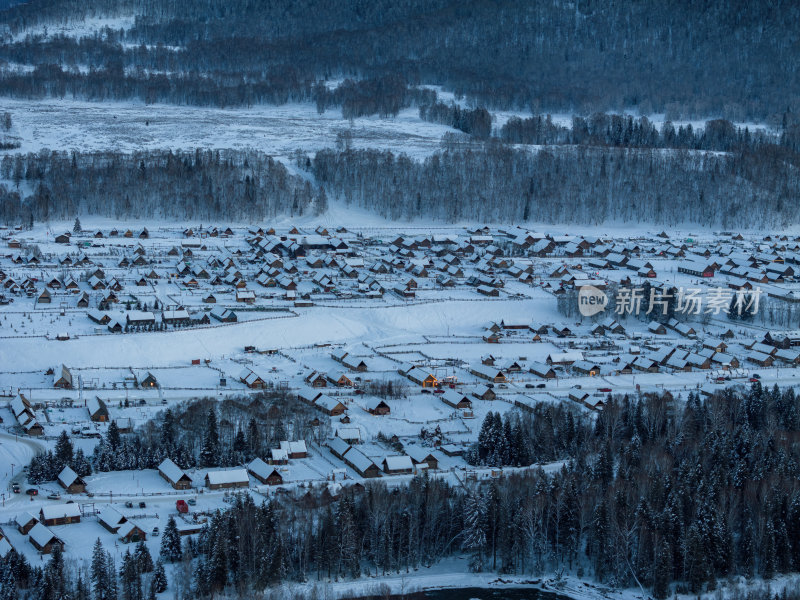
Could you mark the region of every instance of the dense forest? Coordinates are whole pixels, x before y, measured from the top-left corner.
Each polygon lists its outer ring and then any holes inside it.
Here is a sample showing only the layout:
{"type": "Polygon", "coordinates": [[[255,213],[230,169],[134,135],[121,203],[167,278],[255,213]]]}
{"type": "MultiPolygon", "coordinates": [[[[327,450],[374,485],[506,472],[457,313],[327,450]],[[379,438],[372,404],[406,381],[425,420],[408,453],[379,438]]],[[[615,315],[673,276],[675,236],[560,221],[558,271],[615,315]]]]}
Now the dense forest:
{"type": "Polygon", "coordinates": [[[25,155],[6,155],[0,163],[0,175],[11,183],[11,187],[0,186],[0,221],[28,224],[37,221],[74,218],[76,214],[104,215],[117,218],[148,217],[199,219],[221,218],[242,221],[274,217],[279,214],[298,215],[325,211],[327,204],[324,192],[313,189],[308,181],[289,173],[283,164],[260,152],[198,151],[194,152],[157,151],[128,154],[113,152],[104,153],[48,152],[25,155]]]}
{"type": "Polygon", "coordinates": [[[308,94],[311,85],[320,79],[350,77],[358,79],[396,76],[411,85],[422,83],[442,85],[489,107],[522,108],[536,112],[569,109],[582,113],[638,107],[643,113],[664,112],[671,118],[716,115],[731,119],[781,122],[782,118],[800,113],[800,75],[795,68],[800,6],[793,2],[731,2],[702,5],[681,0],[642,4],[625,0],[529,3],[495,0],[419,0],[260,2],[249,0],[91,0],[36,0],[7,9],[0,16],[6,26],[8,42],[0,48],[0,60],[37,67],[37,71],[3,75],[6,93],[21,97],[73,93],[82,97],[163,99],[165,87],[185,90],[169,94],[174,102],[229,104],[237,102],[282,102],[308,94]],[[44,34],[45,26],[101,16],[129,17],[128,28],[102,31],[80,40],[44,34]]]}
{"type": "MultiPolygon", "coordinates": [[[[696,594],[715,589],[718,580],[738,575],[768,579],[800,569],[800,470],[800,404],[792,389],[765,389],[757,382],[748,390],[727,390],[707,399],[691,393],[685,402],[668,394],[610,398],[603,411],[594,416],[565,405],[539,404],[528,414],[488,415],[471,458],[478,464],[555,463],[548,471],[538,468],[506,473],[504,477],[461,488],[427,476],[414,478],[407,486],[388,488],[379,481],[343,491],[339,500],[310,489],[304,501],[276,500],[259,505],[246,495],[238,496],[228,511],[216,513],[196,540],[181,541],[169,525],[162,538],[160,559],[175,566],[169,569],[179,598],[208,597],[226,590],[240,595],[285,581],[314,581],[408,572],[454,555],[468,556],[470,569],[536,575],[559,571],[623,587],[640,587],[660,600],[675,592],[696,594]]],[[[22,568],[13,552],[1,568],[23,586],[31,586],[32,598],[53,599],[42,583],[51,567],[22,568]]],[[[112,588],[147,591],[154,577],[129,566],[112,588]]],[[[62,578],[72,588],[99,576],[79,573],[62,578]]],[[[150,425],[163,433],[170,420],[150,425]]],[[[195,455],[201,461],[206,449],[205,441],[195,455]]],[[[117,591],[102,598],[118,598],[117,591]]],[[[201,408],[196,418],[207,418],[201,408]]]]}
{"type": "Polygon", "coordinates": [[[453,140],[445,143],[444,149],[421,162],[383,150],[321,150],[314,158],[311,169],[318,183],[327,190],[328,197],[342,198],[349,203],[377,211],[392,219],[411,219],[422,216],[449,222],[465,220],[491,222],[537,222],[599,224],[608,221],[657,223],[669,226],[686,223],[718,224],[727,227],[782,227],[795,222],[800,185],[797,167],[784,160],[775,159],[768,148],[724,154],[677,150],[577,146],[535,150],[517,149],[495,142],[479,145],[453,140]]]}
{"type": "MultiPolygon", "coordinates": [[[[646,117],[635,118],[629,115],[596,113],[586,117],[574,116],[570,126],[556,124],[549,115],[535,115],[529,118],[512,117],[499,129],[497,137],[505,143],[535,145],[578,145],[641,148],[661,148],[717,151],[721,152],[766,150],[795,165],[800,164],[800,126],[787,123],[778,136],[759,129],[752,131],[747,127],[737,127],[730,121],[723,119],[707,120],[703,126],[696,129],[690,124],[674,126],[669,120],[659,129],[646,117]]],[[[456,111],[457,107],[451,106],[452,123],[458,123],[458,114],[467,116],[478,111],[456,111]]],[[[422,106],[419,112],[428,116],[427,106],[422,106]]],[[[469,133],[468,129],[452,124],[456,128],[469,133]]],[[[439,122],[448,122],[440,117],[439,122]]]]}

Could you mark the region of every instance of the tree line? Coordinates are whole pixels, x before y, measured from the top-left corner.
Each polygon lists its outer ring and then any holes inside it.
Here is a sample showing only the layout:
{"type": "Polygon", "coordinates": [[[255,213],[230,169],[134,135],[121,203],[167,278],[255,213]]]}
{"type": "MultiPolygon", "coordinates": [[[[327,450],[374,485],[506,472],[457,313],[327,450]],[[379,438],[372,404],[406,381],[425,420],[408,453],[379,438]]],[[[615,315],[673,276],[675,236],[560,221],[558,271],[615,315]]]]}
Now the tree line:
{"type": "Polygon", "coordinates": [[[506,143],[544,145],[575,145],[643,148],[665,148],[695,150],[706,150],[728,152],[738,150],[754,151],[765,146],[776,146],[784,149],[786,157],[796,164],[800,162],[796,156],[800,149],[800,127],[798,123],[787,121],[780,134],[770,134],[761,129],[751,132],[748,127],[737,127],[726,119],[707,120],[702,128],[693,128],[691,123],[676,127],[668,120],[660,130],[646,117],[635,117],[628,115],[596,113],[588,117],[573,116],[570,126],[554,122],[550,115],[535,115],[528,118],[512,117],[497,131],[497,136],[506,143]]]}
{"type": "Polygon", "coordinates": [[[326,435],[329,427],[325,419],[320,419],[317,426],[315,419],[318,415],[314,408],[292,400],[284,391],[274,390],[258,394],[251,400],[232,398],[219,403],[211,399],[198,400],[178,409],[167,409],[133,434],[120,436],[114,424],[110,425],[106,436],[94,449],[92,461],[97,471],[154,469],[166,458],[170,458],[182,469],[239,466],[257,457],[268,459],[270,450],[279,446],[280,441],[291,439],[317,440],[326,435]]]}
{"type": "Polygon", "coordinates": [[[757,227],[787,227],[793,223],[800,194],[799,155],[795,151],[775,143],[751,144],[727,152],[653,147],[628,148],[600,145],[515,148],[491,138],[485,142],[446,135],[442,149],[421,161],[389,151],[352,148],[349,143],[294,160],[309,176],[292,175],[283,164],[257,151],[221,151],[116,153],[43,152],[24,155],[6,155],[0,162],[0,176],[10,183],[0,186],[0,223],[31,225],[34,221],[65,220],[84,213],[119,218],[148,218],[257,220],[324,212],[331,197],[398,221],[424,217],[443,222],[459,221],[572,223],[639,222],[669,226],[688,223],[716,224],[726,228],[757,227]]]}
{"type": "Polygon", "coordinates": [[[311,172],[331,197],[359,207],[375,210],[391,219],[413,219],[421,216],[440,221],[526,222],[599,224],[606,222],[636,222],[669,225],[684,223],[718,224],[728,228],[755,227],[785,227],[793,222],[800,190],[797,168],[784,158],[784,151],[770,145],[723,154],[698,151],[577,146],[536,149],[513,148],[495,141],[480,143],[448,138],[442,150],[420,161],[389,151],[369,149],[320,150],[311,162],[311,172]]]}
{"type": "Polygon", "coordinates": [[[492,116],[487,109],[480,107],[473,109],[463,108],[454,103],[448,104],[441,102],[420,105],[419,112],[420,118],[426,121],[440,123],[454,128],[480,139],[488,138],[492,132],[492,116]]]}
{"type": "Polygon", "coordinates": [[[80,476],[90,475],[93,470],[99,472],[146,469],[154,469],[167,457],[183,469],[240,466],[257,457],[267,460],[271,449],[278,448],[281,441],[300,439],[319,441],[327,436],[330,426],[312,407],[294,401],[282,390],[269,390],[248,398],[228,398],[221,402],[210,399],[200,399],[178,408],[168,408],[134,432],[122,434],[115,421],[110,422],[106,432],[88,458],[81,449],[75,450],[66,432],[62,432],[54,449],[33,458],[28,471],[28,480],[32,485],[55,480],[64,466],[70,466],[80,476]]]}
{"type": "Polygon", "coordinates": [[[299,216],[324,209],[324,201],[308,181],[289,173],[283,164],[260,152],[198,151],[192,152],[153,151],[128,154],[117,152],[84,153],[43,151],[37,154],[5,155],[0,163],[0,176],[10,182],[11,186],[0,186],[0,222],[30,224],[34,221],[69,219],[80,213],[114,217],[247,220],[262,219],[287,214],[299,216]],[[33,191],[25,196],[19,185],[24,182],[33,191]]]}
{"type": "Polygon", "coordinates": [[[377,115],[384,117],[394,117],[403,109],[415,104],[427,104],[435,101],[437,94],[434,90],[408,86],[403,77],[393,74],[359,80],[346,79],[334,88],[330,88],[320,80],[313,86],[311,97],[315,104],[318,112],[322,115],[329,107],[341,107],[342,118],[352,120],[359,117],[377,115]]]}

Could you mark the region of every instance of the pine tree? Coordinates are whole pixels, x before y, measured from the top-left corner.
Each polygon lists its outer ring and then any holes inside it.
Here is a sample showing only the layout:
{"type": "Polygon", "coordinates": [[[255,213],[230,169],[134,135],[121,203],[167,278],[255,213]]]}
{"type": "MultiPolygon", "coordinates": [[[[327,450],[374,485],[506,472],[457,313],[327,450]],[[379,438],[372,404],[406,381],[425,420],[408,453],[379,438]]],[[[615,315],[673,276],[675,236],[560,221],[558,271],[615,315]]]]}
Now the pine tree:
{"type": "Polygon", "coordinates": [[[106,442],[109,446],[114,453],[119,449],[121,442],[121,436],[117,425],[115,420],[112,420],[108,427],[106,438],[106,442]]]}
{"type": "Polygon", "coordinates": [[[354,520],[352,501],[350,498],[344,498],[340,503],[337,515],[338,543],[338,574],[343,576],[356,578],[359,574],[359,565],[360,557],[357,545],[357,537],[356,524],[354,520]]]}
{"type": "Polygon", "coordinates": [[[71,466],[74,471],[81,477],[85,477],[92,474],[91,464],[85,455],[82,448],[78,448],[75,452],[71,466]]]}
{"type": "Polygon", "coordinates": [[[162,593],[168,588],[168,582],[163,562],[160,559],[156,561],[152,581],[152,587],[156,593],[162,593]]]}
{"type": "Polygon", "coordinates": [[[168,453],[173,448],[175,443],[174,418],[172,411],[168,408],[164,414],[161,425],[161,433],[160,442],[164,451],[168,453]]]}
{"type": "Polygon", "coordinates": [[[244,454],[247,449],[247,445],[245,435],[242,429],[238,429],[236,434],[234,438],[233,449],[234,452],[240,455],[244,455],[244,454]]]}
{"type": "Polygon", "coordinates": [[[482,424],[478,436],[477,448],[478,450],[478,464],[484,465],[493,449],[491,437],[494,420],[492,411],[489,411],[482,424]]]}
{"type": "Polygon", "coordinates": [[[690,526],[686,536],[686,576],[689,586],[690,591],[694,594],[698,594],[702,591],[703,585],[710,577],[707,551],[705,540],[697,523],[690,526]]]}
{"type": "Polygon", "coordinates": [[[486,529],[486,535],[487,539],[486,546],[491,555],[492,569],[493,571],[497,569],[497,555],[500,544],[499,538],[502,530],[502,523],[505,516],[502,511],[502,506],[499,488],[495,480],[489,488],[487,500],[486,529]]]}
{"type": "Polygon", "coordinates": [[[153,571],[154,567],[153,561],[149,550],[143,541],[138,542],[134,552],[134,556],[137,567],[138,573],[149,573],[153,571]]]}
{"type": "Polygon", "coordinates": [[[464,522],[462,548],[470,552],[470,568],[474,573],[483,570],[483,557],[487,541],[487,525],[486,521],[487,511],[485,498],[476,491],[472,489],[466,496],[464,504],[464,522]]]}
{"type": "Polygon", "coordinates": [[[224,589],[227,583],[228,565],[228,553],[227,544],[225,538],[218,530],[213,542],[209,560],[207,566],[207,577],[209,588],[212,592],[218,592],[224,589]]]}
{"type": "Polygon", "coordinates": [[[613,478],[614,468],[612,452],[610,442],[606,442],[603,446],[595,466],[595,478],[600,481],[603,487],[608,487],[613,478]]]}
{"type": "Polygon", "coordinates": [[[208,575],[206,561],[201,558],[196,564],[192,576],[193,581],[192,585],[195,597],[202,597],[207,595],[208,587],[208,575]]]}
{"type": "Polygon", "coordinates": [[[669,596],[669,585],[672,579],[673,573],[672,550],[666,540],[662,539],[659,545],[656,553],[653,580],[653,595],[656,600],[663,600],[669,596]]]}
{"type": "Polygon", "coordinates": [[[62,430],[57,441],[55,448],[55,469],[59,471],[65,466],[71,465],[73,462],[73,446],[66,431],[62,430]]]}
{"type": "Polygon", "coordinates": [[[515,464],[516,456],[511,456],[516,453],[512,452],[513,438],[513,432],[511,422],[507,415],[503,423],[503,434],[502,463],[503,466],[515,464]]]}
{"type": "Polygon", "coordinates": [[[775,574],[777,570],[776,535],[775,527],[771,519],[767,523],[763,538],[762,545],[761,575],[766,579],[771,579],[775,574]]]}
{"type": "Polygon", "coordinates": [[[47,598],[59,599],[67,594],[64,559],[60,544],[55,544],[51,553],[49,561],[45,567],[43,581],[44,587],[46,591],[44,595],[47,598]]]}
{"type": "Polygon", "coordinates": [[[514,461],[514,466],[526,466],[530,465],[532,461],[529,448],[524,435],[521,423],[517,422],[513,425],[512,442],[514,461]]]}
{"type": "Polygon", "coordinates": [[[285,427],[282,419],[280,419],[273,425],[273,436],[271,441],[275,442],[279,442],[287,439],[287,435],[285,427]]]}
{"type": "Polygon", "coordinates": [[[335,519],[330,505],[328,505],[322,519],[321,525],[318,529],[315,547],[315,557],[318,567],[318,572],[324,573],[326,577],[330,578],[332,574],[332,570],[335,565],[335,558],[337,550],[337,535],[335,519]]]}
{"type": "Polygon", "coordinates": [[[17,585],[10,564],[5,560],[0,560],[0,600],[17,600],[17,585]]]}
{"type": "Polygon", "coordinates": [[[167,562],[173,562],[180,559],[182,555],[181,540],[174,517],[170,516],[164,530],[161,542],[160,555],[167,562]]]}
{"type": "Polygon", "coordinates": [[[220,452],[216,413],[213,407],[209,409],[203,446],[200,453],[199,460],[200,467],[214,467],[219,466],[219,456],[220,452]]]}
{"type": "Polygon", "coordinates": [[[745,576],[750,577],[754,576],[756,552],[755,541],[755,532],[752,520],[748,518],[745,524],[744,530],[739,542],[738,551],[739,562],[745,576]]]}
{"type": "Polygon", "coordinates": [[[119,587],[117,579],[117,566],[110,552],[106,552],[106,585],[108,586],[106,589],[106,597],[110,600],[117,600],[119,597],[119,587]]]}
{"type": "Polygon", "coordinates": [[[247,430],[247,446],[250,456],[257,456],[261,454],[261,437],[257,422],[254,417],[251,417],[248,423],[247,430]]]}
{"type": "Polygon", "coordinates": [[[595,574],[598,580],[605,581],[606,576],[611,572],[613,568],[609,546],[610,538],[610,526],[608,512],[608,506],[605,498],[602,498],[599,504],[596,508],[592,519],[587,550],[587,553],[592,560],[595,574]]]}
{"type": "Polygon", "coordinates": [[[78,234],[82,233],[82,227],[80,221],[78,217],[76,217],[75,220],[73,228],[73,233],[78,234]]]}
{"type": "Polygon", "coordinates": [[[79,571],[78,573],[73,600],[91,600],[91,596],[90,591],[88,586],[84,580],[82,572],[79,571]]]}
{"type": "Polygon", "coordinates": [[[729,320],[734,321],[741,317],[740,305],[737,301],[737,296],[738,295],[734,294],[731,299],[727,313],[729,320]]]}
{"type": "Polygon", "coordinates": [[[122,558],[122,564],[119,573],[122,592],[122,600],[136,600],[135,587],[135,583],[139,576],[136,563],[128,548],[126,551],[122,558]]]}
{"type": "Polygon", "coordinates": [[[106,560],[106,553],[99,537],[94,544],[90,569],[90,576],[94,598],[96,600],[106,600],[109,598],[108,593],[108,568],[106,560]]]}

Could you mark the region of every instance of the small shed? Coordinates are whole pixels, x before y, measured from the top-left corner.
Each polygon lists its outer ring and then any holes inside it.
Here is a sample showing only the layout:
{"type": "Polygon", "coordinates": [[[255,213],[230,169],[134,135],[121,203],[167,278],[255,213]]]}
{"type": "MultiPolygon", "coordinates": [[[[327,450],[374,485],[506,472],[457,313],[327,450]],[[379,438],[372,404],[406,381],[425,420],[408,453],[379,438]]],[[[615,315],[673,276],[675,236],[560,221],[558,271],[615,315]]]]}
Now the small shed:
{"type": "Polygon", "coordinates": [[[23,534],[28,534],[29,531],[39,522],[37,518],[29,512],[24,513],[20,514],[15,518],[15,523],[19,532],[23,534]]]}
{"type": "Polygon", "coordinates": [[[380,416],[390,414],[390,406],[383,400],[376,397],[366,399],[364,406],[366,411],[373,415],[380,416]]]}
{"type": "Polygon", "coordinates": [[[272,485],[279,485],[283,483],[283,477],[277,469],[269,465],[260,458],[256,458],[247,465],[247,470],[252,476],[263,484],[272,485]]]}
{"type": "Polygon", "coordinates": [[[116,509],[108,504],[107,506],[103,507],[98,514],[98,523],[112,533],[117,533],[121,525],[127,521],[127,518],[116,509]]]}
{"type": "Polygon", "coordinates": [[[96,422],[107,422],[109,419],[109,411],[104,401],[100,397],[94,396],[86,399],[86,404],[89,415],[91,421],[96,422]]]}
{"type": "Polygon", "coordinates": [[[73,383],[72,374],[66,366],[62,364],[60,368],[55,370],[53,387],[57,388],[66,389],[72,389],[73,383]]]}

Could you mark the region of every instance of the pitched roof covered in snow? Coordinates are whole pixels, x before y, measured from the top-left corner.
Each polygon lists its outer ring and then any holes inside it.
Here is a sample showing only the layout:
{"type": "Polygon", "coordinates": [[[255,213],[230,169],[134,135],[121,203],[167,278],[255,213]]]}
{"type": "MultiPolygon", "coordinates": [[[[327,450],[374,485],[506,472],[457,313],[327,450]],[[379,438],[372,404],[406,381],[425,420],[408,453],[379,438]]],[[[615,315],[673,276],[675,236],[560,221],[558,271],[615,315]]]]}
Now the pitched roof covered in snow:
{"type": "Polygon", "coordinates": [[[38,547],[43,548],[54,539],[58,539],[52,531],[40,523],[38,523],[30,530],[29,534],[30,538],[35,542],[38,547]]]}
{"type": "Polygon", "coordinates": [[[210,485],[221,485],[239,483],[249,483],[249,477],[246,469],[242,468],[235,468],[237,469],[219,470],[215,470],[209,471],[206,475],[210,485]]]}
{"type": "Polygon", "coordinates": [[[82,516],[78,504],[72,503],[65,503],[67,504],[46,505],[41,508],[42,517],[46,520],[65,518],[74,518],[82,516]]]}

